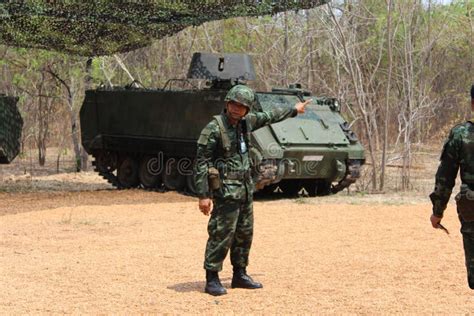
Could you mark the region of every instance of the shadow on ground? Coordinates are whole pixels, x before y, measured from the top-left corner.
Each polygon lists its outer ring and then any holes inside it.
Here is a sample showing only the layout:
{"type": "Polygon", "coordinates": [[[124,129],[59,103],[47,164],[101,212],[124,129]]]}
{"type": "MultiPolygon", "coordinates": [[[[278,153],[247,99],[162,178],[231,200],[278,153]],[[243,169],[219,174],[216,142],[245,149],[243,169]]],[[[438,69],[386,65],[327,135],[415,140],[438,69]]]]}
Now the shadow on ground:
{"type": "MultiPolygon", "coordinates": [[[[167,289],[173,290],[180,293],[199,292],[200,292],[204,293],[205,283],[204,278],[205,280],[205,276],[203,274],[203,281],[186,282],[173,285],[167,287],[167,289]]],[[[226,277],[224,278],[220,277],[221,282],[224,287],[224,288],[229,289],[231,288],[231,282],[232,278],[230,277],[226,277]]],[[[263,274],[256,273],[251,275],[257,277],[258,277],[262,275],[263,274]]]]}
{"type": "MultiPolygon", "coordinates": [[[[173,285],[167,287],[167,289],[173,290],[180,293],[199,292],[204,293],[205,283],[204,278],[205,280],[205,276],[203,274],[203,281],[186,282],[173,285]]],[[[221,282],[223,286],[227,289],[231,288],[231,278],[221,278],[221,282]]]]}

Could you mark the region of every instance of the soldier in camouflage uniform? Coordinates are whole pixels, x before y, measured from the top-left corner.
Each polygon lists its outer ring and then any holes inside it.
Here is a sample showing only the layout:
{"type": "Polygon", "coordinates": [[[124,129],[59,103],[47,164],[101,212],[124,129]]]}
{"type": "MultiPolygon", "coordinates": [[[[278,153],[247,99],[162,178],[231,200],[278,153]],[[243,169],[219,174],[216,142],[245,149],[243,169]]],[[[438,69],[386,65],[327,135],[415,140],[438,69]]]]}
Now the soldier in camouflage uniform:
{"type": "MultiPolygon", "coordinates": [[[[459,168],[462,185],[459,193],[456,197],[457,210],[461,224],[461,229],[465,254],[465,260],[469,287],[474,290],[474,118],[466,122],[458,125],[451,130],[448,138],[445,143],[440,159],[440,164],[436,176],[435,190],[430,196],[433,206],[433,213],[430,218],[433,228],[441,228],[440,224],[452,191],[459,168]]],[[[471,89],[471,109],[474,114],[474,84],[471,89]]]]}
{"type": "Polygon", "coordinates": [[[311,100],[295,104],[295,109],[276,109],[266,112],[251,112],[252,108],[255,102],[255,95],[253,90],[244,85],[236,85],[228,93],[225,99],[226,107],[222,114],[216,116],[202,131],[198,140],[197,159],[195,170],[195,180],[199,202],[199,209],[206,215],[211,215],[208,225],[208,239],[205,254],[204,268],[206,272],[206,283],[205,292],[215,296],[227,294],[219,279],[218,272],[222,270],[222,264],[229,250],[233,269],[232,288],[242,288],[253,289],[262,288],[261,284],[252,280],[246,271],[253,233],[253,195],[254,185],[250,174],[251,164],[249,156],[249,132],[268,124],[280,121],[304,112],[305,107],[311,100]],[[210,173],[214,175],[214,180],[210,180],[210,173]]]}

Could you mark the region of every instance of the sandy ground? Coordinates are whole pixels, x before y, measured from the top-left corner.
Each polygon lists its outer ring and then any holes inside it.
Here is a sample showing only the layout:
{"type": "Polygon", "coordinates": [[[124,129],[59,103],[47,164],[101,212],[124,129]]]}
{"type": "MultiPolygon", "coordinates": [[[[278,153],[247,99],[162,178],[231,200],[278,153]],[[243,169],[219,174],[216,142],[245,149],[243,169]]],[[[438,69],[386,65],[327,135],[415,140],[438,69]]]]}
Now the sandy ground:
{"type": "Polygon", "coordinates": [[[338,195],[332,197],[259,201],[255,203],[255,234],[249,271],[253,277],[264,284],[263,290],[230,289],[231,267],[227,259],[221,277],[229,295],[216,298],[203,293],[204,283],[203,254],[206,237],[207,218],[198,211],[194,199],[173,193],[156,193],[137,190],[121,191],[103,189],[99,191],[0,193],[0,314],[51,313],[158,313],[255,314],[352,313],[363,314],[382,313],[462,314],[474,312],[474,292],[467,288],[461,238],[453,204],[449,206],[444,222],[451,232],[450,236],[431,228],[429,222],[430,206],[424,196],[413,197],[401,195],[384,196],[338,195]]]}

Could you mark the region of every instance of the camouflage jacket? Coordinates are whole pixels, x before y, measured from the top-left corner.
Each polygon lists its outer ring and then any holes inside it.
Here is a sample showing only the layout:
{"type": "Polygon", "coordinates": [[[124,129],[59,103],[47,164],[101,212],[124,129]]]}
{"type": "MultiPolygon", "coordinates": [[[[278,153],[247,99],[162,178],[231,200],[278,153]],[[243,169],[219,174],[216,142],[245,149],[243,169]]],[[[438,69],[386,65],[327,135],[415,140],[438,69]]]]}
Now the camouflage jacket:
{"type": "Polygon", "coordinates": [[[461,180],[463,185],[467,185],[469,188],[474,189],[474,122],[472,120],[465,123],[455,126],[451,131],[444,145],[440,159],[440,164],[436,174],[435,190],[430,196],[433,206],[433,214],[442,217],[445,210],[454,186],[456,177],[459,169],[461,180]]]}
{"type": "Polygon", "coordinates": [[[259,128],[267,124],[278,122],[297,115],[296,109],[275,109],[270,111],[250,113],[235,126],[232,126],[225,114],[220,114],[222,123],[223,121],[230,144],[229,148],[226,150],[223,145],[221,130],[216,117],[203,129],[198,140],[196,163],[194,172],[195,178],[196,190],[198,197],[210,197],[222,199],[245,200],[250,200],[252,196],[254,188],[252,178],[248,175],[250,174],[251,164],[249,154],[249,140],[245,129],[251,131],[259,128]],[[208,184],[208,170],[212,167],[218,168],[220,178],[220,189],[210,192],[208,184]]]}

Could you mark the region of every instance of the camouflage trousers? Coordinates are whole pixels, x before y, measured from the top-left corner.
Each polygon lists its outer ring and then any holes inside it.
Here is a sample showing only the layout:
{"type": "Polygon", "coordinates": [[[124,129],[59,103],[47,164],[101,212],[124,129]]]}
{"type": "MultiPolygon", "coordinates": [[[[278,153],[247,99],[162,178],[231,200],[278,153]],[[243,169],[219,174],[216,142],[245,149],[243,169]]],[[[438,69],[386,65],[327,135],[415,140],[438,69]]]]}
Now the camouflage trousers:
{"type": "Polygon", "coordinates": [[[461,222],[461,231],[463,238],[463,243],[465,254],[465,259],[467,271],[468,284],[471,289],[474,289],[474,222],[467,222],[460,218],[461,222]]]}
{"type": "Polygon", "coordinates": [[[206,247],[204,265],[204,269],[214,271],[221,271],[224,260],[230,248],[230,254],[231,262],[234,267],[240,267],[245,268],[248,264],[248,259],[253,237],[253,205],[252,201],[241,201],[214,199],[214,207],[208,225],[208,232],[209,236],[206,247]]]}

